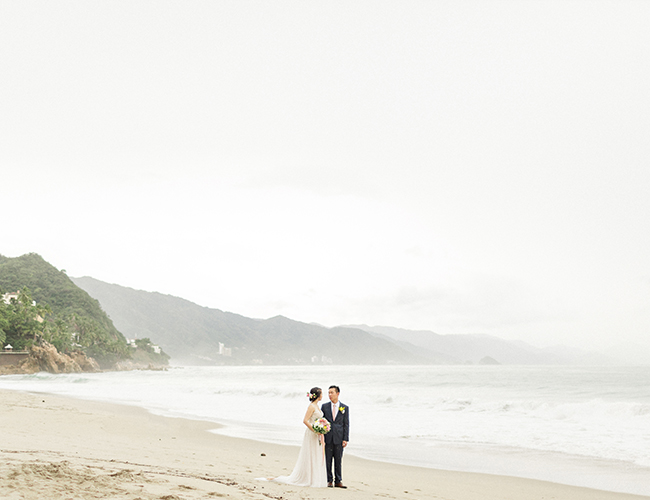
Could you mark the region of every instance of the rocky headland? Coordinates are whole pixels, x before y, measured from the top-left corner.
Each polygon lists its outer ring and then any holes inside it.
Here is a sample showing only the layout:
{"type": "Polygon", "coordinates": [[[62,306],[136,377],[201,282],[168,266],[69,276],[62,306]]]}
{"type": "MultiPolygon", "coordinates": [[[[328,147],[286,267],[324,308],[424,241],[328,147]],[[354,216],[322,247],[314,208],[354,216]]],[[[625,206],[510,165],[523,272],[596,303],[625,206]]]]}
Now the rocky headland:
{"type": "Polygon", "coordinates": [[[93,373],[107,371],[150,370],[164,370],[166,366],[159,366],[152,363],[141,363],[130,360],[121,361],[115,364],[111,369],[103,370],[95,359],[80,351],[73,351],[69,353],[61,353],[52,345],[43,341],[40,345],[33,345],[29,350],[29,355],[18,363],[0,366],[0,375],[21,374],[31,374],[41,372],[46,372],[54,374],[71,373],[93,373]]]}

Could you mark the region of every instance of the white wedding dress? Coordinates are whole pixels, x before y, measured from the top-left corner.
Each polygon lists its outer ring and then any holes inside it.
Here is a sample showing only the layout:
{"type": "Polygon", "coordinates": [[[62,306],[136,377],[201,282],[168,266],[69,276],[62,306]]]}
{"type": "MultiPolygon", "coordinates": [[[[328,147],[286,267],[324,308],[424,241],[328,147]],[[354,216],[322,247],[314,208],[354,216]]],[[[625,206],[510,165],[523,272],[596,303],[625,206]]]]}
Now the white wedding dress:
{"type": "MultiPolygon", "coordinates": [[[[292,472],[289,476],[281,476],[274,479],[274,481],[292,485],[316,487],[327,487],[327,476],[324,453],[324,445],[320,445],[320,435],[307,428],[305,432],[302,445],[298,457],[297,462],[292,472]]],[[[309,419],[310,425],[323,416],[323,412],[317,408],[309,419]]]]}

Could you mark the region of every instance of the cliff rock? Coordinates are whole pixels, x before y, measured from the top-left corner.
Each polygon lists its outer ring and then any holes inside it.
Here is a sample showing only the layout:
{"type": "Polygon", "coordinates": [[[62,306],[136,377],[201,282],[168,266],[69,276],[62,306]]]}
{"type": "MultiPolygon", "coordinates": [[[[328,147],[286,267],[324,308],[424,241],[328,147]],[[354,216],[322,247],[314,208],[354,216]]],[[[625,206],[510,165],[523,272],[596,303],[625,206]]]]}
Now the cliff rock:
{"type": "Polygon", "coordinates": [[[102,371],[95,360],[80,352],[74,352],[69,355],[65,354],[59,353],[55,347],[47,342],[43,342],[41,346],[35,345],[31,347],[29,357],[19,364],[12,366],[3,366],[0,374],[26,374],[37,373],[42,371],[56,374],[61,373],[96,372],[102,371]]]}

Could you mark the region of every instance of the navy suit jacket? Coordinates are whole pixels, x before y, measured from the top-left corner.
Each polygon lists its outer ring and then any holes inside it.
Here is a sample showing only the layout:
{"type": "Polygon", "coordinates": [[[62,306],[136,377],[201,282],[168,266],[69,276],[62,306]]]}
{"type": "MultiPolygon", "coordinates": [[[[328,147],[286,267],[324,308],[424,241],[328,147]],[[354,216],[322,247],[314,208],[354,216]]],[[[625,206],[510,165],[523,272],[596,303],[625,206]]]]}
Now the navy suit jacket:
{"type": "Polygon", "coordinates": [[[331,429],[329,433],[325,434],[325,442],[328,443],[340,444],[344,441],[349,441],[349,407],[339,400],[339,411],[336,417],[336,420],[333,419],[332,412],[332,405],[331,401],[321,404],[321,410],[324,414],[324,418],[328,420],[331,425],[331,429]],[[343,412],[340,408],[344,408],[343,412]]]}

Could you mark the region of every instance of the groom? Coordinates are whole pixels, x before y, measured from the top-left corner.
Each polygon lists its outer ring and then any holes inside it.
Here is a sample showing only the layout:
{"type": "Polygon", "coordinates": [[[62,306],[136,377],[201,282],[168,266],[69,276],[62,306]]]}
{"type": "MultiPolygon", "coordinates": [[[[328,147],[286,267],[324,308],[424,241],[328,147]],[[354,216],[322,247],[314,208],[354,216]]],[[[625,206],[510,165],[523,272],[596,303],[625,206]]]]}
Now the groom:
{"type": "Polygon", "coordinates": [[[335,481],[334,486],[341,488],[347,488],[342,483],[341,463],[342,461],[343,449],[347,446],[349,438],[349,411],[348,407],[339,401],[340,390],[338,386],[332,385],[328,391],[330,402],[322,404],[321,409],[325,418],[331,423],[331,430],[325,436],[325,447],[328,487],[333,487],[332,460],[334,460],[335,481]]]}

